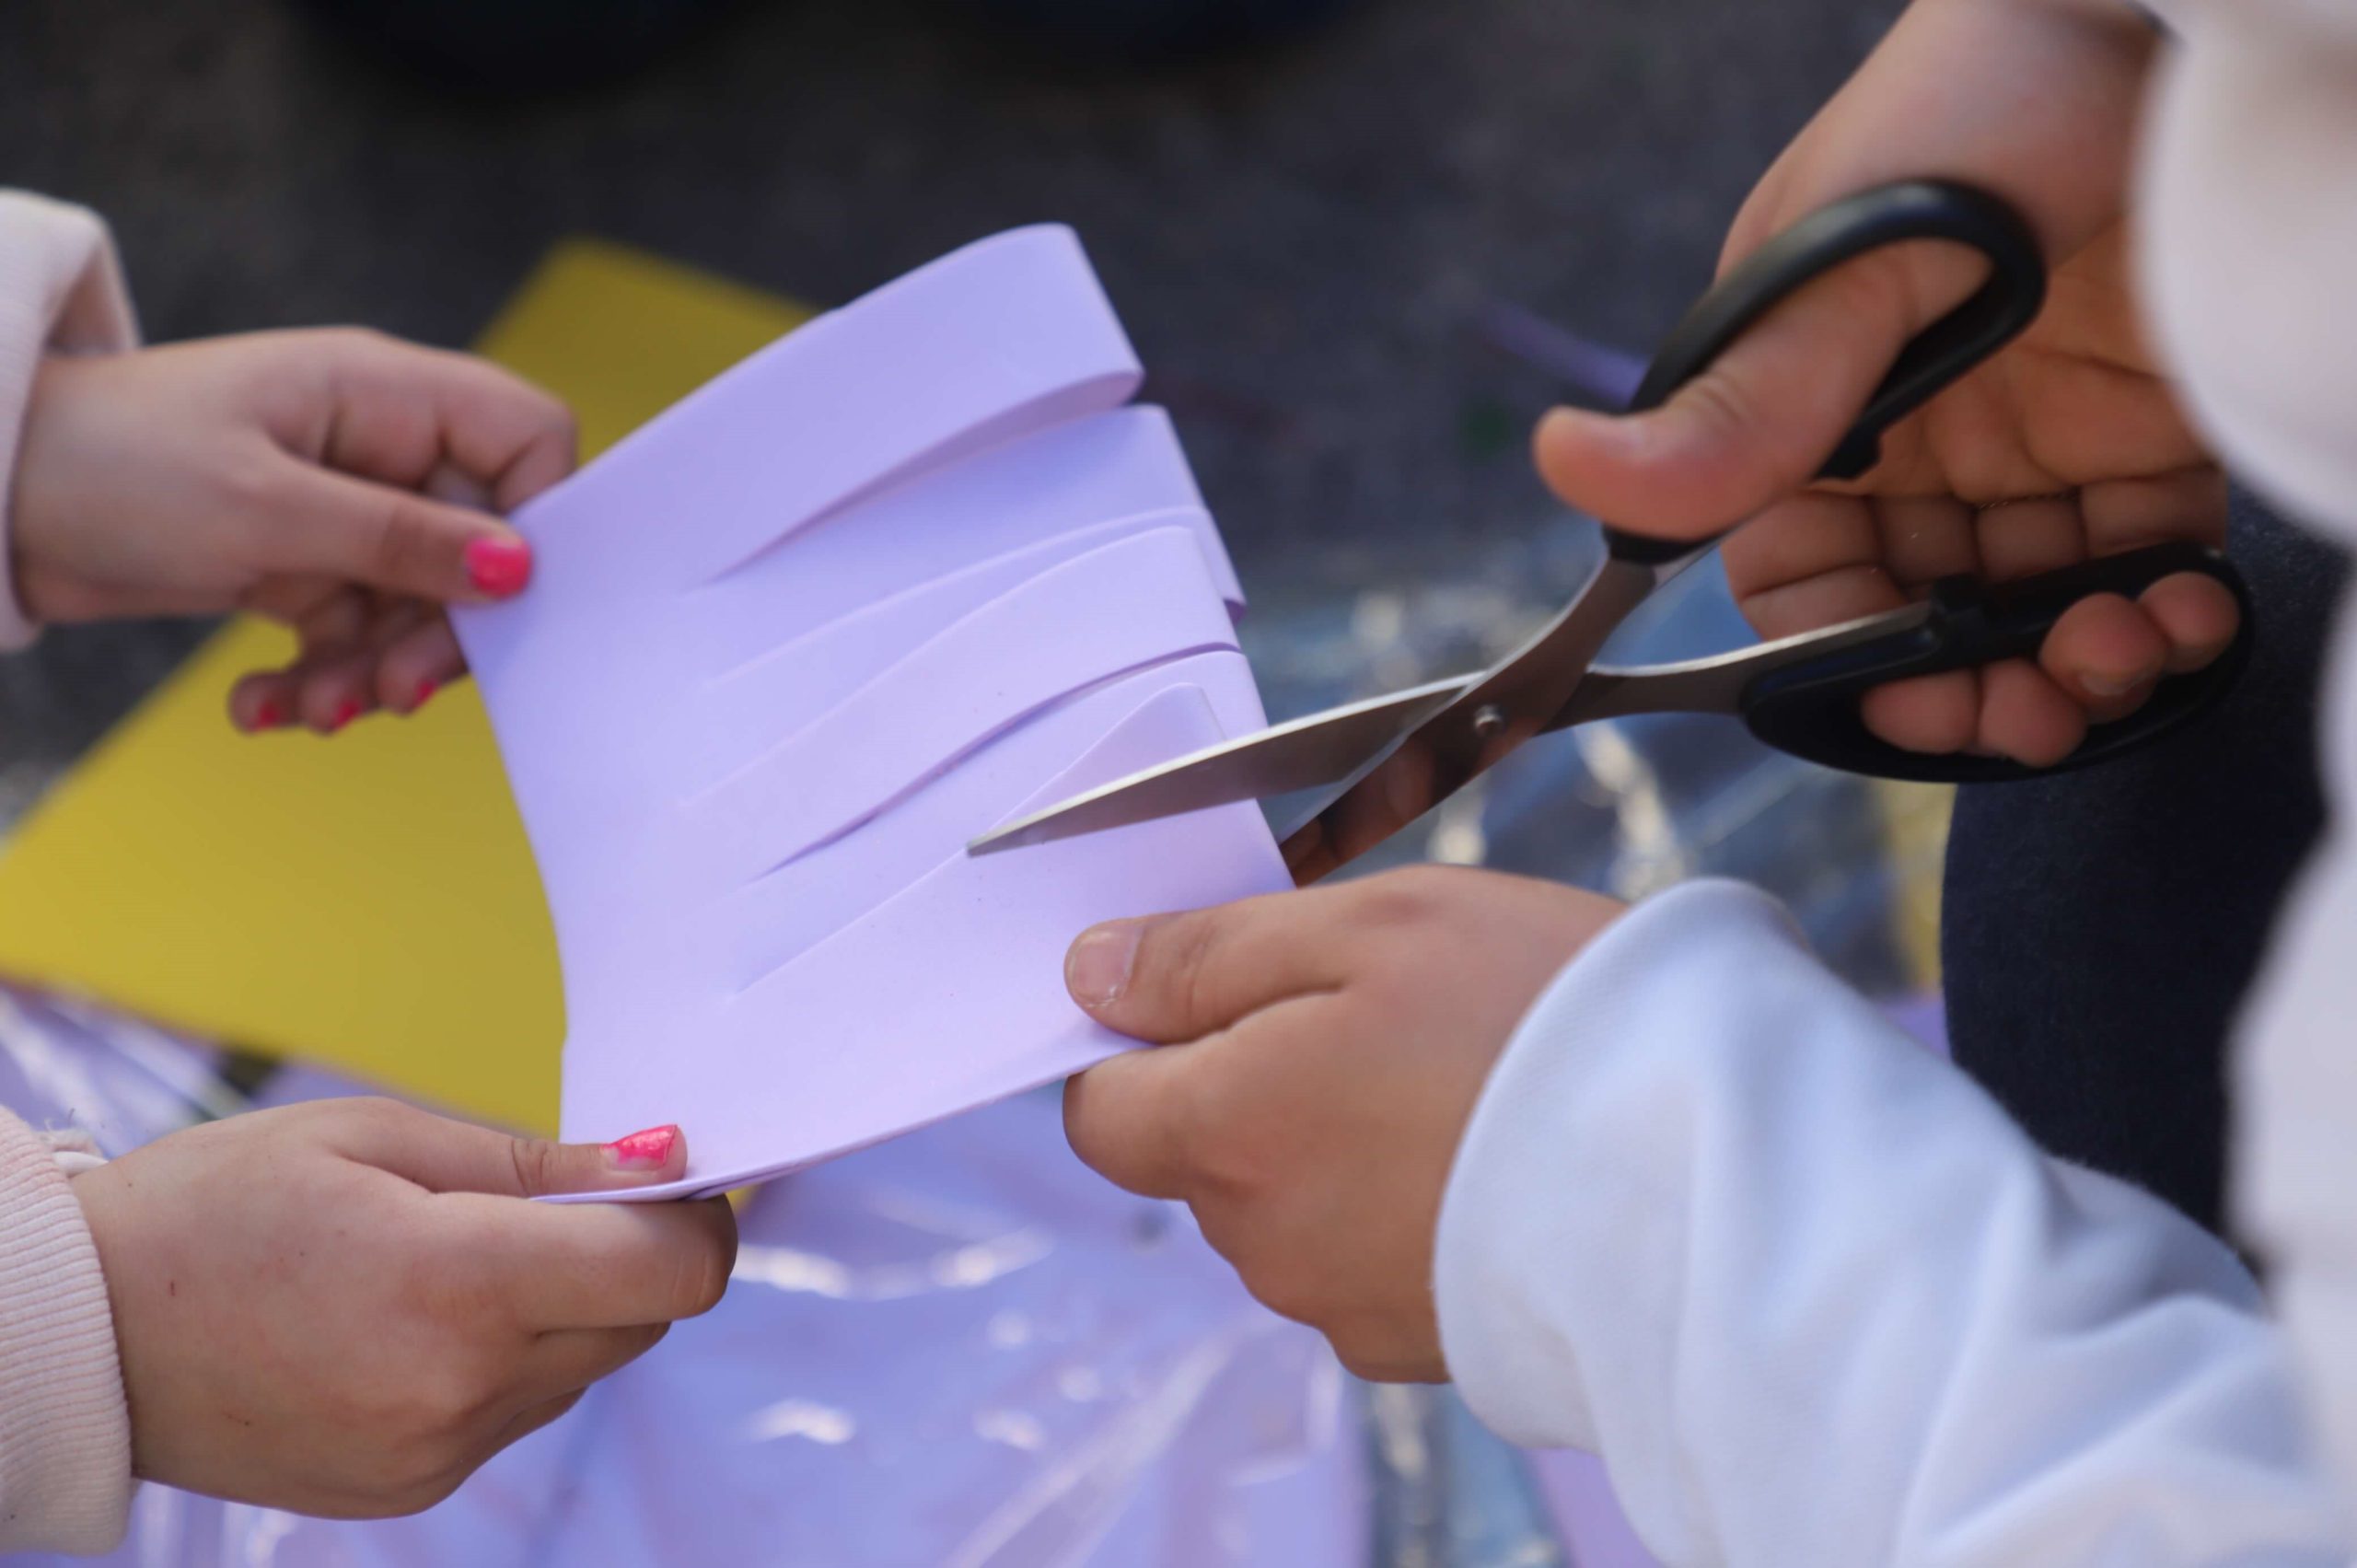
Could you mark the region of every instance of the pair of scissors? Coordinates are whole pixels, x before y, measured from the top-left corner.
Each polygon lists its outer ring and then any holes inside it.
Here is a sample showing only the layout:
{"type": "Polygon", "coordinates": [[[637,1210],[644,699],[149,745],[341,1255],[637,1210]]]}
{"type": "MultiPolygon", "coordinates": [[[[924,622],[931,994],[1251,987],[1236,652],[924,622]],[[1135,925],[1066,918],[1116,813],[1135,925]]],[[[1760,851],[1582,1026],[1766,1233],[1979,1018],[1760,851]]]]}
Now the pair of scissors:
{"type": "MultiPolygon", "coordinates": [[[[1721,542],[1668,540],[1607,527],[1605,558],[1562,613],[1491,668],[1311,714],[1138,773],[1002,827],[970,844],[970,854],[993,853],[1232,803],[1320,791],[1315,806],[1279,833],[1288,865],[1306,883],[1377,845],[1538,735],[1596,720],[1655,713],[1728,714],[1771,748],[1848,772],[1913,781],[1987,783],[2036,777],[2114,759],[2175,730],[2223,698],[2247,664],[2253,621],[2247,587],[2223,554],[2189,541],[2150,546],[2003,586],[1950,577],[1907,608],[1695,661],[1626,668],[1594,664],[1608,637],[1644,599],[1721,542]],[[2165,676],[2135,714],[2093,726],[2061,763],[2040,769],[1986,755],[1910,753],[1870,734],[1860,716],[1859,698],[1886,682],[2034,655],[2064,610],[2097,592],[2130,597],[2180,572],[2209,575],[2234,594],[2242,614],[2235,644],[2201,671],[2165,676]]],[[[1908,180],[1874,189],[1818,211],[1770,242],[1710,292],[1666,337],[1630,407],[1656,408],[1794,291],[1840,264],[1886,245],[1931,238],[1966,245],[1985,256],[1991,272],[1978,291],[1905,345],[1817,478],[1852,480],[1879,460],[1881,433],[1986,360],[2029,325],[2044,304],[2047,271],[2037,240],[2018,214],[1990,193],[1946,180],[1908,180]]]]}

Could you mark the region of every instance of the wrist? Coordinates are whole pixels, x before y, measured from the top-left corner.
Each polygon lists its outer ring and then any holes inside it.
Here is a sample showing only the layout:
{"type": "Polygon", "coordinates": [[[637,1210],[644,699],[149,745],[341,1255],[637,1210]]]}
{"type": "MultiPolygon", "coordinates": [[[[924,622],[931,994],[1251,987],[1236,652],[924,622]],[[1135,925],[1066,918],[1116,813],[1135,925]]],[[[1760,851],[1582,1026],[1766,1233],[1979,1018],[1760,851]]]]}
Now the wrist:
{"type": "Polygon", "coordinates": [[[10,595],[9,603],[0,604],[0,620],[13,613],[33,626],[57,618],[41,600],[40,585],[50,573],[59,529],[70,509],[70,461],[61,449],[55,404],[61,389],[73,368],[73,360],[46,354],[36,367],[29,385],[7,491],[0,498],[6,528],[0,528],[0,545],[6,545],[6,559],[0,580],[10,595]]]}
{"type": "Polygon", "coordinates": [[[125,1414],[125,1459],[132,1472],[140,1475],[138,1433],[131,1411],[136,1356],[127,1330],[135,1314],[126,1310],[127,1298],[139,1289],[138,1256],[122,1243],[127,1225],[126,1205],[134,1201],[134,1190],[108,1164],[74,1174],[67,1184],[85,1230],[100,1284],[108,1332],[125,1414]]]}
{"type": "Polygon", "coordinates": [[[97,356],[130,348],[137,335],[114,251],[103,224],[87,211],[21,192],[0,191],[0,651],[30,643],[37,630],[19,607],[13,575],[15,551],[6,540],[12,527],[13,481],[22,424],[34,381],[52,353],[97,356]]]}

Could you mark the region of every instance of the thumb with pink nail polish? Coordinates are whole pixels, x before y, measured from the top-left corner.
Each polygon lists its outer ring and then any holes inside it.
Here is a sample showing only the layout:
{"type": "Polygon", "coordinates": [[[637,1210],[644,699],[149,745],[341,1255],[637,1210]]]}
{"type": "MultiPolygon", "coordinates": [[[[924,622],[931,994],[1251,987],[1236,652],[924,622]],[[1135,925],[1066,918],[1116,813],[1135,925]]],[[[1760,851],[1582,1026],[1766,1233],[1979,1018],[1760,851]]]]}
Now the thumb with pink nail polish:
{"type": "Polygon", "coordinates": [[[527,1198],[644,1187],[677,1179],[686,1173],[688,1142],[677,1124],[663,1124],[635,1132],[604,1144],[564,1143],[528,1137],[513,1140],[517,1194],[527,1198]]]}

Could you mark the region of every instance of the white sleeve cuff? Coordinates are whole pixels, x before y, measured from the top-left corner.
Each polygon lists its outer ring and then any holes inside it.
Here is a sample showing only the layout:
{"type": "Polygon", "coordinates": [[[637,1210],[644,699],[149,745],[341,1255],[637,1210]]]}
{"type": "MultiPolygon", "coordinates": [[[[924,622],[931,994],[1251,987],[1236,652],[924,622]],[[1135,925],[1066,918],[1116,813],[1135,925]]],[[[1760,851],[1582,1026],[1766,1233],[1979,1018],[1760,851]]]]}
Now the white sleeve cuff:
{"type": "Polygon", "coordinates": [[[0,1111],[0,1552],[45,1550],[88,1554],[109,1551],[122,1538],[132,1493],[130,1427],[106,1283],[83,1213],[50,1140],[0,1111]]]}
{"type": "MultiPolygon", "coordinates": [[[[1576,1355],[1551,1311],[1552,1299],[1525,1288],[1536,1272],[1640,1273],[1675,1265],[1672,1260],[1549,1256],[1561,1244],[1565,1195],[1545,1190],[1582,1122],[1596,1112],[1657,1121],[1661,1160],[1681,1160],[1693,1141],[1676,1125],[1688,1109],[1649,1095],[1621,1106],[1608,1079],[1632,1049],[1643,1051],[1680,1025],[1684,1005],[1663,1010],[1664,992],[1720,992],[1766,953],[1798,948],[1799,940],[1780,906],[1755,889],[1730,881],[1687,884],[1640,905],[1610,926],[1562,971],[1533,1005],[1493,1070],[1460,1144],[1438,1223],[1434,1284],[1446,1359],[1457,1388],[1483,1421],[1511,1441],[1531,1446],[1599,1447],[1576,1355]]],[[[1635,1211],[1676,1191],[1686,1179],[1640,1159],[1610,1174],[1635,1211]]],[[[1666,1228],[1638,1240],[1649,1249],[1675,1249],[1682,1238],[1666,1228]]]]}
{"type": "Polygon", "coordinates": [[[19,601],[14,576],[9,517],[15,463],[33,381],[45,354],[119,352],[135,346],[136,328],[114,247],[103,221],[87,210],[26,192],[0,189],[0,652],[27,646],[38,633],[19,601]]]}

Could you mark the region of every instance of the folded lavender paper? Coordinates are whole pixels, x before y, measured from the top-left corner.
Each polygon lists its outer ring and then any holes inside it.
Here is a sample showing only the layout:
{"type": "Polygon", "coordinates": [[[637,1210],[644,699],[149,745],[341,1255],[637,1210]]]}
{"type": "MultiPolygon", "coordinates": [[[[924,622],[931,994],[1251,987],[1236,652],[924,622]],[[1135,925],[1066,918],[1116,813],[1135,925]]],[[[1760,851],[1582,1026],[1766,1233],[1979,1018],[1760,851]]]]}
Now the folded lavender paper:
{"type": "Polygon", "coordinates": [[[1064,996],[1060,959],[1073,935],[1098,919],[1213,903],[1288,884],[1258,809],[1246,804],[995,857],[966,857],[965,841],[1039,805],[1266,723],[1232,627],[1237,582],[1165,415],[1128,404],[1141,379],[1132,351],[1071,232],[1042,226],[975,244],[807,326],[716,379],[516,517],[538,563],[529,593],[457,617],[550,900],[566,990],[563,1135],[598,1140],[674,1121],[689,1131],[689,1176],[635,1200],[704,1194],[762,1179],[1065,1075],[1125,1048],[1064,996]]]}

